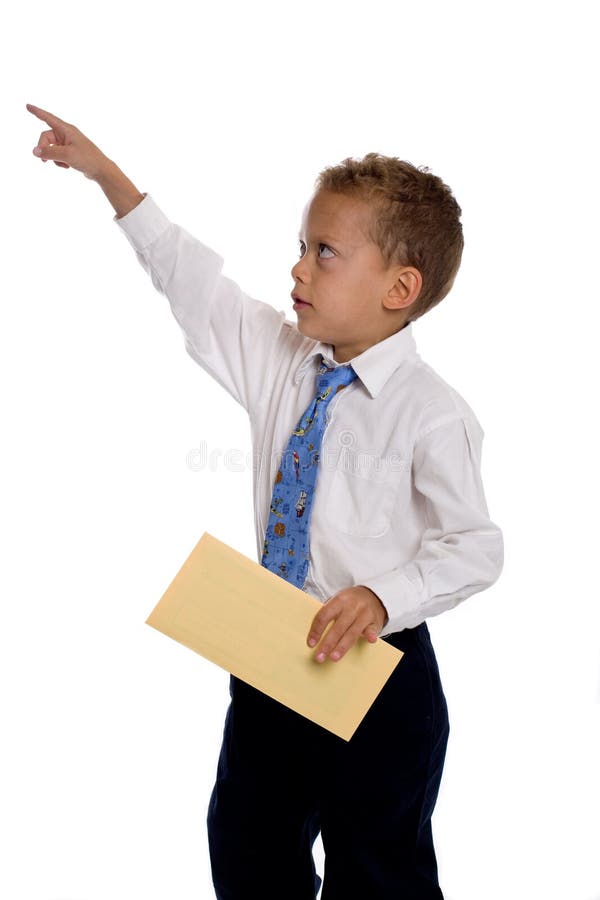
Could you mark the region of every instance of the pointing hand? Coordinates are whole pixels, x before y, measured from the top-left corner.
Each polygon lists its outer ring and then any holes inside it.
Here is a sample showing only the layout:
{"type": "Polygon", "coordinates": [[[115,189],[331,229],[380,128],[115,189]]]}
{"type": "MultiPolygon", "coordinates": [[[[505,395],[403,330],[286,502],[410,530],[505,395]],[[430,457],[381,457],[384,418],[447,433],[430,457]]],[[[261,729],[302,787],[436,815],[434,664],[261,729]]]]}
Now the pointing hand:
{"type": "Polygon", "coordinates": [[[51,113],[31,104],[26,104],[27,109],[34,115],[49,125],[51,129],[41,132],[38,145],[32,152],[44,161],[53,160],[57,166],[67,168],[71,167],[80,171],[88,178],[95,179],[103,164],[107,163],[107,158],[94,143],[85,136],[77,127],[64,121],[51,113]]]}

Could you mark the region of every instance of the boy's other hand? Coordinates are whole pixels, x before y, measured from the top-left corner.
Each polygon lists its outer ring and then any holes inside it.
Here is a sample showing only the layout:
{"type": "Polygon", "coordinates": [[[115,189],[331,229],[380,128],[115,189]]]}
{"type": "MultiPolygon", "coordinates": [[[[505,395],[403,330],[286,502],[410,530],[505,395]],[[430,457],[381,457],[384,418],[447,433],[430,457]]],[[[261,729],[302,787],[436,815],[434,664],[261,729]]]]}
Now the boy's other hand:
{"type": "Polygon", "coordinates": [[[58,167],[73,168],[82,172],[88,179],[95,180],[101,171],[103,166],[110,162],[100,149],[75,126],[64,121],[49,112],[30,104],[26,104],[27,109],[34,115],[49,125],[51,129],[41,132],[37,147],[32,152],[44,161],[53,160],[58,167]]]}
{"type": "Polygon", "coordinates": [[[328,657],[334,661],[339,660],[362,635],[373,644],[377,639],[378,635],[388,621],[387,611],[376,594],[367,587],[360,585],[341,590],[329,598],[314,618],[307,639],[308,646],[316,646],[330,622],[334,622],[322,642],[315,652],[316,662],[322,662],[328,657]]]}

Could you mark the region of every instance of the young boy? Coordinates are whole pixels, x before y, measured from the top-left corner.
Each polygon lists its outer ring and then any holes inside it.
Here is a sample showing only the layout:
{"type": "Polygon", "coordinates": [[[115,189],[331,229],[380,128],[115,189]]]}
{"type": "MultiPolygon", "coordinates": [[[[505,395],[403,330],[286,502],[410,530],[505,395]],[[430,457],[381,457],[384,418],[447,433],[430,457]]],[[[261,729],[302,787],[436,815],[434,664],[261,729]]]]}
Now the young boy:
{"type": "Polygon", "coordinates": [[[292,269],[295,321],[245,293],[221,272],[224,259],[167,218],[149,194],[142,194],[77,128],[35,107],[27,107],[52,127],[40,137],[41,158],[77,168],[99,183],[116,211],[115,218],[158,290],[167,296],[191,357],[247,410],[253,434],[256,549],[262,564],[323,601],[307,635],[297,635],[313,647],[318,664],[337,665],[358,638],[389,641],[405,654],[348,743],[236,678],[230,677],[230,702],[207,820],[213,879],[218,900],[314,900],[321,883],[312,858],[313,842],[320,831],[326,856],[322,900],[441,900],[430,821],[439,789],[449,731],[447,707],[426,621],[496,582],[503,565],[503,533],[489,518],[480,472],[483,432],[471,407],[418,356],[411,324],[443,299],[451,287],[460,263],[463,243],[459,207],[447,186],[435,175],[394,158],[371,153],[361,160],[348,159],[321,172],[300,224],[300,257],[292,269]]]}

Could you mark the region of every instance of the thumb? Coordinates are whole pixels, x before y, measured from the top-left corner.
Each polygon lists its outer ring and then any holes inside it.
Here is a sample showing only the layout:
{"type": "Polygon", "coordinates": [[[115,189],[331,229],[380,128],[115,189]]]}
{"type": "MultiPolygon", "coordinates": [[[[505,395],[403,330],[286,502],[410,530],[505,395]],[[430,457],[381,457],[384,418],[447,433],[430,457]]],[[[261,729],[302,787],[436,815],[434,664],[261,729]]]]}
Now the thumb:
{"type": "Polygon", "coordinates": [[[45,161],[50,160],[54,161],[58,164],[62,163],[68,167],[67,163],[69,158],[69,149],[67,146],[59,144],[47,144],[45,145],[38,145],[33,150],[33,154],[45,161]]]}

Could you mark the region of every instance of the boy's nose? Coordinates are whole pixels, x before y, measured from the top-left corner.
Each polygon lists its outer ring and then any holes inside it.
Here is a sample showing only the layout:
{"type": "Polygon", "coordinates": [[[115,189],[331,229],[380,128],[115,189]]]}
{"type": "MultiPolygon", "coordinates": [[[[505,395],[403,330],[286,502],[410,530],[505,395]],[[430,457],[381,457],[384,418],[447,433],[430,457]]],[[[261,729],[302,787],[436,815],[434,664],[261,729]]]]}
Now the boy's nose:
{"type": "Polygon", "coordinates": [[[304,276],[305,270],[303,263],[303,259],[299,259],[291,269],[291,273],[294,280],[305,280],[304,276]]]}

